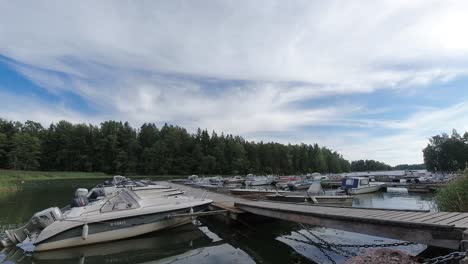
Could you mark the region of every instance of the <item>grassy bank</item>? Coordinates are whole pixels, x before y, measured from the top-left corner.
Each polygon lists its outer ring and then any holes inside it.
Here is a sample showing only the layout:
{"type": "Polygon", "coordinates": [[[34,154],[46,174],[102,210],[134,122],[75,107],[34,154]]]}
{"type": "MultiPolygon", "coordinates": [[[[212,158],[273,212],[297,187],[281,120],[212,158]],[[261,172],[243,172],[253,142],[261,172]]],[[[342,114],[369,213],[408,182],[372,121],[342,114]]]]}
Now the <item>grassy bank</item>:
{"type": "MultiPolygon", "coordinates": [[[[25,181],[46,180],[79,179],[110,179],[114,175],[111,175],[99,172],[63,172],[41,171],[31,171],[9,170],[4,170],[0,169],[0,182],[25,181]]],[[[184,177],[186,176],[162,175],[129,175],[129,177],[134,178],[177,178],[184,177]]]]}
{"type": "MultiPolygon", "coordinates": [[[[14,191],[22,189],[23,182],[40,181],[76,179],[104,179],[103,180],[111,179],[113,175],[97,172],[62,172],[40,171],[30,171],[8,170],[4,170],[0,169],[0,191],[14,191]]],[[[140,178],[165,179],[163,180],[170,179],[179,178],[184,176],[153,175],[131,175],[128,177],[135,178],[140,178]]]]}
{"type": "Polygon", "coordinates": [[[102,173],[98,173],[76,172],[56,172],[34,171],[30,171],[8,170],[0,170],[0,181],[20,181],[24,180],[25,181],[42,180],[65,179],[76,179],[99,178],[109,178],[112,176],[102,173]]]}
{"type": "Polygon", "coordinates": [[[463,175],[448,184],[442,189],[437,192],[435,199],[436,203],[438,207],[441,211],[458,212],[468,212],[468,171],[465,171],[463,175]]]}

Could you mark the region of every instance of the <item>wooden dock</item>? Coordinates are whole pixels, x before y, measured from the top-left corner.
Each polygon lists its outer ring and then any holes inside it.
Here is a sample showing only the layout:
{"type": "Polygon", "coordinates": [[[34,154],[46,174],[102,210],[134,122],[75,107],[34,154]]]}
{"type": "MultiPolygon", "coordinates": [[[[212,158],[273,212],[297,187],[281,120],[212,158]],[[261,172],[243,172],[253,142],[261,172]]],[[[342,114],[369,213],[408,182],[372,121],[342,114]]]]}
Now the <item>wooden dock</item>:
{"type": "Polygon", "coordinates": [[[236,219],[238,215],[247,212],[257,215],[301,223],[326,227],[342,230],[419,243],[446,248],[457,249],[461,240],[468,239],[468,213],[448,212],[435,212],[411,210],[369,209],[365,208],[337,207],[310,205],[303,205],[261,201],[254,201],[201,189],[172,183],[168,184],[174,187],[181,189],[188,195],[199,197],[206,197],[214,201],[212,206],[216,209],[228,210],[230,218],[236,219]]]}

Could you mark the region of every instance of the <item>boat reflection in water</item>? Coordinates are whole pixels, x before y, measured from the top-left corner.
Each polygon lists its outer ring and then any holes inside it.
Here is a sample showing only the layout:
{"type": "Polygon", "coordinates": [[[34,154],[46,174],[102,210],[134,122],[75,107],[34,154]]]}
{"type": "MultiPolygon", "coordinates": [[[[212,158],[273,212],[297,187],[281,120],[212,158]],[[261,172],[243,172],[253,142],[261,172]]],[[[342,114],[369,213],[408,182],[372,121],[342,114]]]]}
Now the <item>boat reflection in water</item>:
{"type": "Polygon", "coordinates": [[[242,263],[254,263],[252,259],[244,252],[231,246],[220,239],[206,228],[190,225],[186,225],[173,229],[149,234],[135,238],[94,245],[79,247],[57,250],[29,253],[18,247],[4,248],[0,254],[0,263],[19,264],[63,263],[68,264],[129,263],[189,263],[197,262],[201,263],[217,263],[221,256],[224,258],[231,256],[233,262],[242,263]]]}

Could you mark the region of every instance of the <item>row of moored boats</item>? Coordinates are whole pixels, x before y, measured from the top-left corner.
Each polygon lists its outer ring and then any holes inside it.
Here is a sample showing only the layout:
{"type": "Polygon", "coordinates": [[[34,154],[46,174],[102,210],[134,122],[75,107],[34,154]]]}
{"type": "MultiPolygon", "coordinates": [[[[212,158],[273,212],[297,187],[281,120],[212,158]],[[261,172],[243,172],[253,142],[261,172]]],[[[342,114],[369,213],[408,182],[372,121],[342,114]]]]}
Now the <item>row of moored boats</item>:
{"type": "Polygon", "coordinates": [[[19,228],[5,231],[0,237],[0,244],[5,247],[26,244],[32,244],[36,251],[41,251],[99,243],[132,237],[189,223],[197,212],[206,210],[212,201],[208,199],[185,196],[180,190],[148,181],[134,181],[121,176],[115,176],[113,180],[97,186],[89,191],[83,188],[77,189],[70,204],[62,208],[54,207],[35,213],[28,223],[19,228]]]}

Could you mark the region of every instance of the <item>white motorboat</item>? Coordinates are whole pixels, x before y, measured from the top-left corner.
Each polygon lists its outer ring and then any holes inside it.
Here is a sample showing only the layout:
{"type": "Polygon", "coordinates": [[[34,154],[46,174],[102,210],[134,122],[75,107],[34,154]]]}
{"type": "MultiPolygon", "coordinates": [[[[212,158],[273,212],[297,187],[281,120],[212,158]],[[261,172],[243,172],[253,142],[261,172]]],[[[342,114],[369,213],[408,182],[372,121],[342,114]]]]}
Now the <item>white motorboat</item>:
{"type": "Polygon", "coordinates": [[[61,209],[54,207],[36,213],[26,225],[17,229],[7,230],[0,237],[0,242],[4,247],[16,245],[22,243],[32,243],[35,247],[35,251],[41,251],[79,246],[111,241],[132,237],[159,230],[170,228],[190,222],[192,217],[198,212],[205,210],[212,201],[211,200],[178,195],[165,196],[154,190],[147,190],[133,191],[126,188],[122,188],[105,196],[101,196],[89,203],[84,193],[84,189],[77,190],[77,195],[73,201],[72,206],[61,209]]]}
{"type": "Polygon", "coordinates": [[[376,192],[378,191],[386,185],[382,183],[370,183],[369,178],[363,177],[349,177],[342,180],[342,189],[349,194],[362,194],[376,192]]]}
{"type": "Polygon", "coordinates": [[[273,178],[265,176],[255,176],[250,174],[246,177],[245,181],[245,185],[248,186],[255,186],[268,185],[272,184],[273,180],[273,178]]]}
{"type": "Polygon", "coordinates": [[[213,177],[207,177],[205,178],[200,178],[192,184],[193,186],[211,189],[215,189],[223,186],[222,181],[219,180],[219,178],[213,177]]]}
{"type": "Polygon", "coordinates": [[[245,179],[241,176],[233,176],[232,178],[226,179],[224,180],[224,184],[241,184],[245,182],[245,179]]]}
{"type": "Polygon", "coordinates": [[[123,176],[117,175],[113,177],[112,181],[105,181],[103,185],[98,185],[98,187],[103,187],[108,188],[106,187],[125,188],[135,190],[161,189],[168,189],[172,188],[170,186],[162,185],[156,183],[152,181],[147,179],[139,180],[133,180],[123,176]]]}
{"type": "Polygon", "coordinates": [[[288,193],[288,191],[278,190],[258,189],[231,189],[229,190],[232,195],[247,195],[264,196],[272,194],[283,193],[288,193]]]}

